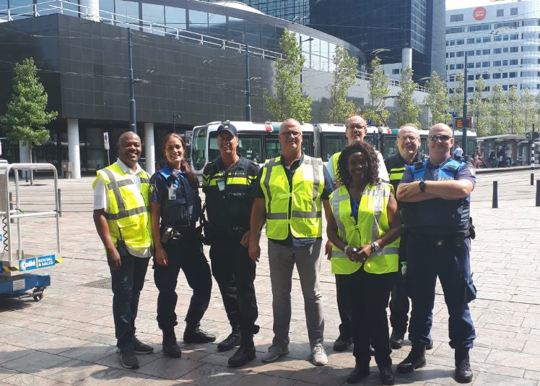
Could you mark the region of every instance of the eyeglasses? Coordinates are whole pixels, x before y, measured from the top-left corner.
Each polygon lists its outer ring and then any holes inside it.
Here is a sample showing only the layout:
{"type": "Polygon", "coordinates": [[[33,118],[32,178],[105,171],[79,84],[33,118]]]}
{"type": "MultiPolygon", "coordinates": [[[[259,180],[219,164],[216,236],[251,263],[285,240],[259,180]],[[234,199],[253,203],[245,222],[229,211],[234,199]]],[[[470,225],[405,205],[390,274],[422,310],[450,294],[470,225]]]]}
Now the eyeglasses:
{"type": "Polygon", "coordinates": [[[358,123],[353,123],[348,125],[348,128],[353,129],[353,128],[360,129],[366,129],[367,127],[367,125],[358,123]]]}
{"type": "Polygon", "coordinates": [[[452,138],[451,136],[447,135],[433,135],[428,138],[433,142],[435,142],[440,141],[445,142],[452,138]]]}
{"type": "Polygon", "coordinates": [[[290,131],[288,132],[283,132],[278,135],[280,135],[286,138],[290,136],[294,137],[292,138],[298,138],[302,133],[300,132],[290,131]]]}
{"type": "Polygon", "coordinates": [[[420,138],[413,136],[402,136],[397,138],[401,139],[399,140],[414,142],[420,138]]]}

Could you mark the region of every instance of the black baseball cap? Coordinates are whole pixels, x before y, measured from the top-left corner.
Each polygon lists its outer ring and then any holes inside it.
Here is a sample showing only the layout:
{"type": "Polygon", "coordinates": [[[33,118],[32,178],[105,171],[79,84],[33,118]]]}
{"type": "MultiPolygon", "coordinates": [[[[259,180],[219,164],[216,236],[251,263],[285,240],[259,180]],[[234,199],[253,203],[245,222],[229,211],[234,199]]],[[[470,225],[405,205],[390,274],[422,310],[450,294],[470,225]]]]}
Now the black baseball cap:
{"type": "Polygon", "coordinates": [[[218,136],[223,132],[225,131],[230,133],[231,135],[236,137],[237,135],[237,130],[235,126],[230,123],[231,122],[225,121],[227,122],[224,122],[219,126],[217,130],[217,134],[218,136]]]}

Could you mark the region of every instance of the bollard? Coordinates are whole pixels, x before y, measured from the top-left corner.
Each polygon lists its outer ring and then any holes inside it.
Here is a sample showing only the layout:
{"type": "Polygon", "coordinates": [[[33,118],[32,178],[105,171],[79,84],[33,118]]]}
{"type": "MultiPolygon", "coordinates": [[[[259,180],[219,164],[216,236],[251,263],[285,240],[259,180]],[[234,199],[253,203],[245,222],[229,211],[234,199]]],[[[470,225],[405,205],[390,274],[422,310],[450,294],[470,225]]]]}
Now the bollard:
{"type": "Polygon", "coordinates": [[[534,186],[534,172],[531,172],[530,175],[530,185],[533,186],[534,186]]]}
{"type": "Polygon", "coordinates": [[[540,180],[536,180],[536,206],[539,207],[540,207],[540,180]]]}
{"type": "Polygon", "coordinates": [[[62,207],[61,194],[61,190],[62,189],[58,188],[58,212],[60,217],[62,217],[62,207]]]}
{"type": "Polygon", "coordinates": [[[498,181],[493,181],[493,193],[492,204],[492,208],[498,208],[498,181]]]}

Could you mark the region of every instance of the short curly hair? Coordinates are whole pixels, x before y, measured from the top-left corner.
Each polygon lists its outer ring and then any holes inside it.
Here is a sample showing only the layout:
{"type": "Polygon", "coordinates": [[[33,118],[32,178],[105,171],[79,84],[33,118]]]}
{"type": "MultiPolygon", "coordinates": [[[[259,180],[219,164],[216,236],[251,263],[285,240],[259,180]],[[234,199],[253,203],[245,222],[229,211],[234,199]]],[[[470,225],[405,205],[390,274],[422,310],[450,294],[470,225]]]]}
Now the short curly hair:
{"type": "Polygon", "coordinates": [[[340,178],[340,182],[348,188],[353,180],[349,171],[349,159],[352,154],[359,152],[365,154],[366,166],[366,174],[365,172],[366,183],[371,184],[376,184],[379,179],[378,175],[379,171],[378,160],[377,154],[371,145],[365,142],[355,143],[346,147],[341,153],[338,160],[338,171],[340,178]]]}

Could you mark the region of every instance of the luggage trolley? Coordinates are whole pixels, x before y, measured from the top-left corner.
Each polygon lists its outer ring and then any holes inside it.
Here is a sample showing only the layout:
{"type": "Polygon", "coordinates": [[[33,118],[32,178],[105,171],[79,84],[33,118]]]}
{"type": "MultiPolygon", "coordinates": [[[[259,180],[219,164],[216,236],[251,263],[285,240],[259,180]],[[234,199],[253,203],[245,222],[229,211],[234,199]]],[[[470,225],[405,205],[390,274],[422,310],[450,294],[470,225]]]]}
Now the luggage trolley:
{"type": "Polygon", "coordinates": [[[15,297],[26,295],[31,295],[36,302],[42,299],[44,289],[50,285],[50,276],[46,274],[37,274],[36,271],[54,266],[61,262],[60,251],[59,220],[60,213],[59,206],[58,183],[57,171],[54,165],[46,163],[27,163],[9,164],[1,159],[0,167],[0,295],[15,297]],[[42,189],[50,190],[50,186],[39,183],[42,179],[36,180],[36,185],[21,187],[19,172],[29,173],[35,171],[47,171],[53,173],[53,192],[46,192],[42,189]],[[23,232],[23,221],[26,227],[26,221],[38,221],[39,233],[34,230],[33,235],[23,232]],[[33,244],[35,240],[41,244],[46,244],[50,250],[33,253],[35,248],[41,248],[33,244]],[[23,240],[31,253],[27,253],[23,248],[23,240]],[[54,219],[54,226],[48,223],[50,218],[54,219]],[[36,196],[35,190],[39,190],[36,196]]]}

